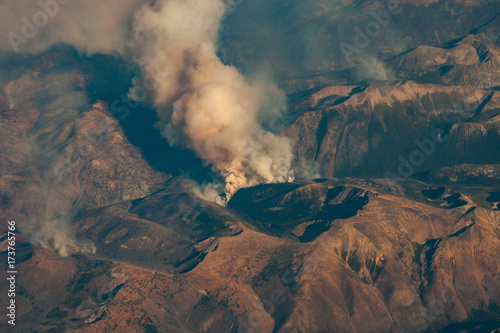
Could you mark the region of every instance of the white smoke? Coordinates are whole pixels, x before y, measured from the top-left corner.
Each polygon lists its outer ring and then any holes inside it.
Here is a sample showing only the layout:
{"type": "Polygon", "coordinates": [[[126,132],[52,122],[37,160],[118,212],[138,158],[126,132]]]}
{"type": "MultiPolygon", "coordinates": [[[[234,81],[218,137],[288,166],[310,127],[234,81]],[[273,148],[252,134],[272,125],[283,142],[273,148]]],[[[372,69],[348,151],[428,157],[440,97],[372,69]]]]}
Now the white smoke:
{"type": "Polygon", "coordinates": [[[96,249],[94,245],[89,240],[88,242],[77,240],[73,233],[69,229],[70,224],[67,217],[61,216],[52,219],[46,220],[41,223],[32,231],[31,240],[34,244],[38,245],[44,248],[49,248],[53,249],[62,256],[66,257],[74,253],[95,253],[96,249]]]}
{"type": "Polygon", "coordinates": [[[234,67],[223,64],[216,54],[216,44],[220,21],[225,11],[225,4],[220,0],[165,0],[159,2],[153,7],[146,6],[137,14],[134,29],[135,36],[133,44],[140,64],[149,71],[166,73],[162,80],[157,80],[155,102],[161,119],[160,126],[163,134],[171,143],[191,148],[225,179],[225,193],[229,196],[240,188],[262,183],[291,181],[293,177],[291,166],[293,156],[291,144],[288,139],[264,130],[257,119],[267,111],[261,108],[283,110],[284,98],[279,98],[280,90],[270,83],[251,84],[234,67]]]}
{"type": "Polygon", "coordinates": [[[5,51],[11,51],[33,53],[43,52],[55,44],[62,43],[73,45],[79,50],[88,54],[121,52],[125,50],[128,35],[130,31],[130,24],[133,19],[135,11],[146,3],[151,3],[153,0],[114,0],[98,1],[76,0],[40,0],[36,1],[30,0],[0,0],[0,26],[2,33],[0,37],[0,50],[5,51]]]}
{"type": "Polygon", "coordinates": [[[190,187],[190,191],[195,195],[200,198],[204,200],[216,203],[220,205],[225,205],[226,203],[224,199],[222,198],[220,194],[223,190],[219,184],[209,183],[211,184],[204,184],[200,185],[196,184],[192,184],[190,187]]]}
{"type": "Polygon", "coordinates": [[[366,55],[359,60],[358,68],[357,66],[354,70],[355,78],[360,81],[365,80],[375,80],[388,81],[396,79],[395,75],[386,67],[383,61],[379,60],[376,56],[372,55],[366,55]]]}

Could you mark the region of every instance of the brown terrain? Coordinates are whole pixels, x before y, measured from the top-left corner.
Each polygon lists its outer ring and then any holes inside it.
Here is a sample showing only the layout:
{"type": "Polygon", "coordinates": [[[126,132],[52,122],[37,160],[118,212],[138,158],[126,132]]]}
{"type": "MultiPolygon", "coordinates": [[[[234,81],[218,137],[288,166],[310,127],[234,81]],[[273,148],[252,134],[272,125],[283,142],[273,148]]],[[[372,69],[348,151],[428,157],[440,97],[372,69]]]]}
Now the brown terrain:
{"type": "MultiPolygon", "coordinates": [[[[354,40],[353,27],[370,21],[370,12],[386,8],[382,1],[315,1],[287,1],[244,1],[223,23],[221,33],[221,58],[245,71],[263,59],[269,60],[288,96],[288,115],[283,133],[293,141],[298,179],[292,183],[260,185],[239,190],[224,207],[192,195],[193,179],[205,177],[208,167],[187,152],[174,152],[160,137],[149,108],[130,106],[130,114],[113,112],[111,105],[126,92],[135,68],[114,57],[84,56],[62,46],[30,59],[25,66],[2,77],[0,95],[0,221],[16,220],[18,228],[16,262],[18,276],[16,332],[492,332],[500,330],[500,64],[499,10],[497,2],[460,0],[402,1],[404,8],[353,64],[347,61],[337,45],[354,40]],[[398,170],[402,161],[431,139],[435,144],[422,163],[403,176],[398,170]],[[301,179],[305,163],[321,176],[311,180],[301,179]],[[363,59],[374,59],[382,73],[369,74],[363,59]],[[437,143],[432,136],[436,129],[445,140],[437,143]],[[197,165],[189,172],[179,172],[185,166],[197,165]]],[[[0,223],[0,260],[7,262],[7,224],[0,223]]],[[[0,317],[0,331],[11,332],[6,316],[0,317]]],[[[7,294],[8,286],[2,279],[0,294],[7,294]]]]}

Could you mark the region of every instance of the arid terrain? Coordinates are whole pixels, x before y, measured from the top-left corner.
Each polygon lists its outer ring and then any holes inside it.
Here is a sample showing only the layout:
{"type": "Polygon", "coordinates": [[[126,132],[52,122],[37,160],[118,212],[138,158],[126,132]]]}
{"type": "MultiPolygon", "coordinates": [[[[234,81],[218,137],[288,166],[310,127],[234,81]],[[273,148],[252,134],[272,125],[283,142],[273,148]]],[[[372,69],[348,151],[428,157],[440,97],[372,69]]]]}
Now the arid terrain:
{"type": "MultiPolygon", "coordinates": [[[[0,261],[8,262],[8,221],[16,220],[17,318],[14,328],[3,313],[0,320],[1,332],[243,332],[356,332],[500,332],[500,3],[492,0],[401,0],[396,7],[380,0],[306,0],[264,1],[235,1],[219,25],[216,56],[253,80],[257,66],[275,81],[286,97],[286,110],[271,120],[257,113],[261,127],[271,136],[288,138],[295,179],[287,181],[249,181],[235,192],[212,200],[200,192],[201,185],[227,181],[235,174],[215,165],[213,156],[231,155],[218,146],[208,153],[200,152],[200,142],[194,139],[185,144],[168,144],[178,137],[165,130],[157,90],[139,103],[131,99],[129,93],[143,64],[118,54],[87,53],[60,42],[41,52],[17,53],[0,51],[0,261]],[[355,35],[374,22],[381,28],[378,33],[355,35]],[[391,19],[385,23],[381,10],[390,13],[391,19]]],[[[244,166],[268,160],[254,157],[238,164],[244,166]]],[[[253,142],[268,152],[270,139],[253,142]]],[[[0,295],[7,295],[9,284],[2,278],[0,295]]],[[[186,122],[174,131],[190,133],[186,122]]],[[[6,310],[8,299],[1,296],[0,307],[6,310]]],[[[200,59],[192,71],[201,70],[203,63],[200,59]]],[[[189,81],[187,69],[181,82],[189,81]]]]}

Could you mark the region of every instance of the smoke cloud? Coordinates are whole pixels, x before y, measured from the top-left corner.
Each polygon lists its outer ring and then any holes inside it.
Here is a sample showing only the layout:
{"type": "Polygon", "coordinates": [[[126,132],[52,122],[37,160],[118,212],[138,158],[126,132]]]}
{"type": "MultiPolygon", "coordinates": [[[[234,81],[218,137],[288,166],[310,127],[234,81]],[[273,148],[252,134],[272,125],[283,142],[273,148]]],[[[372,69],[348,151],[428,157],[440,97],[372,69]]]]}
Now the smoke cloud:
{"type": "MultiPolygon", "coordinates": [[[[36,4],[29,0],[0,2],[0,11],[3,15],[0,26],[5,33],[1,38],[0,45],[3,51],[10,50],[31,53],[43,52],[55,44],[66,43],[85,53],[113,53],[134,59],[141,66],[144,76],[148,73],[153,73],[150,80],[144,83],[153,87],[154,95],[151,101],[157,109],[160,120],[158,125],[170,144],[192,149],[221,176],[225,183],[224,191],[228,197],[241,187],[263,183],[288,181],[293,179],[292,162],[292,147],[288,138],[275,134],[281,131],[281,127],[273,125],[286,107],[285,94],[264,75],[256,75],[248,80],[234,67],[225,65],[218,57],[216,48],[220,22],[228,8],[233,8],[233,1],[212,0],[110,0],[103,2],[76,0],[42,0],[36,4]]],[[[144,101],[145,97],[137,96],[133,89],[130,94],[132,99],[144,101]]]]}
{"type": "Polygon", "coordinates": [[[71,0],[42,0],[38,1],[28,0],[0,1],[0,46],[3,51],[26,52],[36,54],[44,51],[56,44],[61,43],[72,45],[86,54],[122,52],[125,50],[127,36],[130,32],[130,23],[133,19],[135,10],[146,3],[153,2],[148,0],[117,0],[95,1],[71,0]]]}
{"type": "Polygon", "coordinates": [[[67,218],[60,216],[40,223],[31,236],[31,239],[33,243],[44,248],[52,248],[61,256],[66,257],[74,253],[95,253],[97,248],[89,241],[86,242],[78,240],[69,229],[70,224],[67,218]]]}
{"type": "Polygon", "coordinates": [[[273,111],[285,109],[284,92],[265,80],[248,81],[235,67],[224,65],[216,54],[216,44],[220,21],[225,12],[226,5],[220,0],[165,0],[159,2],[153,7],[146,6],[137,14],[134,26],[134,44],[140,65],[149,72],[163,72],[162,78],[155,81],[156,93],[154,100],[161,120],[159,124],[163,134],[172,144],[191,148],[225,180],[224,192],[229,196],[240,188],[262,183],[291,181],[293,177],[291,166],[293,155],[290,141],[286,138],[264,130],[258,119],[266,119],[273,111]]]}
{"type": "Polygon", "coordinates": [[[379,60],[376,56],[372,55],[366,55],[360,59],[358,66],[354,70],[355,78],[360,81],[365,80],[378,80],[383,81],[394,80],[395,76],[385,65],[383,61],[379,60]]]}

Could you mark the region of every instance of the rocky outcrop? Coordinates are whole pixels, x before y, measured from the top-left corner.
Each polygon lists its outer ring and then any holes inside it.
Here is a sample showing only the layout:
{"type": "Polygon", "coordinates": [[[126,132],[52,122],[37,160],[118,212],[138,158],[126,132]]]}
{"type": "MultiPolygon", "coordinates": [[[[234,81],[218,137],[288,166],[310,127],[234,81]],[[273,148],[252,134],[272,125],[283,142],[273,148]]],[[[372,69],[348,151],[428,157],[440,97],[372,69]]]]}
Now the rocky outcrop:
{"type": "MultiPolygon", "coordinates": [[[[500,323],[500,275],[498,261],[500,250],[500,214],[489,209],[480,208],[471,200],[472,207],[438,207],[381,192],[376,183],[330,179],[323,179],[313,182],[261,186],[239,191],[232,200],[239,200],[238,195],[246,196],[248,205],[243,216],[236,216],[236,202],[229,208],[218,208],[182,193],[165,191],[142,199],[92,210],[78,217],[75,223],[79,236],[95,240],[96,254],[62,258],[47,250],[30,248],[32,255],[19,264],[19,269],[44,278],[34,280],[21,278],[19,285],[25,292],[18,295],[20,303],[29,300],[34,307],[45,306],[42,311],[22,321],[22,327],[47,328],[68,325],[83,332],[114,330],[201,331],[317,332],[326,331],[357,332],[402,332],[437,331],[470,323],[486,327],[500,323]],[[320,220],[329,222],[329,226],[305,243],[286,231],[303,224],[320,220]],[[286,222],[294,220],[293,215],[283,215],[283,225],[278,223],[281,210],[293,211],[296,206],[309,206],[309,216],[297,216],[293,225],[286,222]],[[333,208],[349,203],[358,205],[351,213],[340,216],[342,210],[333,208]],[[206,228],[216,225],[218,221],[223,221],[221,231],[206,228]],[[202,214],[208,214],[213,222],[207,225],[202,214]],[[48,279],[56,271],[58,279],[48,279]]],[[[425,194],[433,198],[448,197],[444,190],[436,190],[425,194]]],[[[422,183],[415,194],[425,189],[422,183]]]]}
{"type": "Polygon", "coordinates": [[[306,97],[297,105],[294,111],[299,117],[284,131],[295,143],[298,159],[308,159],[316,162],[322,175],[333,176],[361,175],[384,176],[388,171],[399,176],[407,177],[432,169],[437,169],[460,163],[499,163],[499,155],[493,152],[500,150],[499,123],[495,120],[500,106],[495,92],[468,87],[451,87],[407,81],[389,85],[376,83],[350,90],[333,87],[325,88],[306,97]],[[403,164],[403,171],[400,176],[399,167],[403,164]]]}

